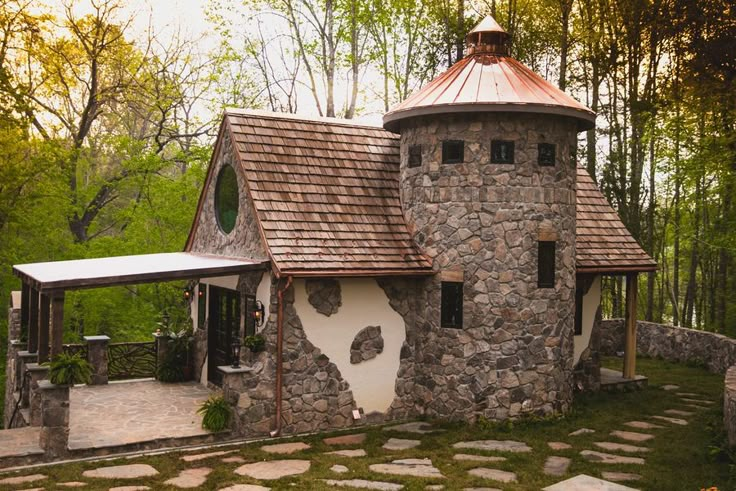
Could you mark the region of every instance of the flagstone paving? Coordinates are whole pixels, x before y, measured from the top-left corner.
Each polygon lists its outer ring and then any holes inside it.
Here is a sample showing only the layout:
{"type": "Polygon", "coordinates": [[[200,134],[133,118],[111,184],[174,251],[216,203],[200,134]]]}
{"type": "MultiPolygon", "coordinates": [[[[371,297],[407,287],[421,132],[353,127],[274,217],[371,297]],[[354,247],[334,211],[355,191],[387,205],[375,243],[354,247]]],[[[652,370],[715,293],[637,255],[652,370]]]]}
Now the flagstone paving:
{"type": "Polygon", "coordinates": [[[488,451],[499,451],[517,453],[531,452],[533,450],[526,443],[510,440],[480,440],[476,441],[464,441],[453,444],[453,448],[472,449],[488,451]]]}
{"type": "Polygon", "coordinates": [[[203,460],[214,457],[226,455],[236,452],[236,450],[232,450],[230,451],[217,451],[206,453],[185,455],[181,457],[181,460],[188,462],[193,462],[203,460]]]}
{"type": "Polygon", "coordinates": [[[514,483],[518,482],[517,475],[513,472],[496,469],[482,467],[469,470],[468,473],[476,477],[507,483],[514,483]]]}
{"type": "Polygon", "coordinates": [[[598,462],[606,464],[625,464],[644,465],[646,461],[642,458],[636,457],[622,456],[589,450],[584,450],[579,453],[586,459],[591,462],[598,462]]]}
{"type": "Polygon", "coordinates": [[[124,465],[104,467],[92,470],[87,470],[82,473],[83,477],[112,479],[135,479],[143,477],[149,477],[157,475],[158,471],[153,467],[147,464],[127,464],[129,465],[124,465]]]}
{"type": "Polygon", "coordinates": [[[0,431],[0,457],[13,456],[21,456],[40,455],[44,453],[39,445],[40,431],[40,427],[28,426],[29,427],[16,428],[0,431]]]}
{"type": "Polygon", "coordinates": [[[543,488],[543,491],[638,491],[632,488],[582,474],[556,484],[543,488]]]}
{"type": "Polygon", "coordinates": [[[405,450],[413,448],[418,446],[421,444],[421,440],[406,439],[391,438],[381,447],[387,450],[405,450]]]}
{"type": "Polygon", "coordinates": [[[43,474],[31,474],[33,475],[17,476],[0,479],[0,484],[6,485],[22,484],[34,482],[47,479],[47,476],[43,474]]]}
{"type": "Polygon", "coordinates": [[[615,430],[610,432],[610,435],[620,438],[624,440],[636,442],[643,442],[648,441],[654,438],[654,435],[643,433],[627,431],[615,430]]]}
{"type": "Polygon", "coordinates": [[[361,479],[353,479],[351,480],[324,480],[325,483],[331,486],[337,486],[354,488],[379,490],[384,491],[397,491],[403,489],[402,485],[393,483],[377,481],[372,481],[361,479]]]}
{"type": "Polygon", "coordinates": [[[147,486],[120,486],[118,487],[114,487],[109,489],[109,491],[143,491],[150,490],[151,488],[147,486]]]}
{"type": "Polygon", "coordinates": [[[640,429],[662,429],[666,427],[664,426],[655,424],[641,421],[629,421],[622,424],[630,427],[640,429]]]}
{"type": "Polygon", "coordinates": [[[657,415],[654,415],[649,417],[673,424],[684,426],[689,424],[687,421],[679,418],[675,418],[657,415]]]}
{"type": "Polygon", "coordinates": [[[78,481],[72,481],[68,482],[64,482],[56,484],[62,487],[72,488],[83,487],[87,486],[87,483],[78,481]]]}
{"type": "Polygon", "coordinates": [[[496,456],[484,456],[469,454],[462,454],[455,454],[453,457],[454,460],[462,461],[485,462],[502,462],[508,460],[504,457],[496,456]]]}
{"type": "Polygon", "coordinates": [[[227,457],[220,460],[224,463],[244,463],[245,459],[239,456],[234,456],[230,457],[227,457]]]}
{"type": "Polygon", "coordinates": [[[572,461],[570,458],[563,457],[557,456],[549,456],[545,462],[543,471],[546,475],[559,476],[564,475],[567,471],[572,461]]]}
{"type": "Polygon", "coordinates": [[[382,463],[369,465],[369,469],[374,472],[397,475],[430,478],[443,478],[445,477],[432,463],[431,459],[402,459],[395,460],[390,463],[382,463]]]}
{"type": "Polygon", "coordinates": [[[549,442],[547,443],[550,449],[555,450],[565,450],[573,448],[570,444],[562,442],[549,442]]]}
{"type": "Polygon", "coordinates": [[[238,484],[230,486],[224,488],[220,488],[219,491],[270,491],[271,488],[266,487],[258,485],[246,484],[238,484]]]}
{"type": "Polygon", "coordinates": [[[343,457],[354,458],[363,457],[367,455],[366,451],[363,449],[350,449],[348,450],[342,450],[327,452],[328,455],[334,455],[343,457]]]}
{"type": "Polygon", "coordinates": [[[593,442],[594,445],[605,450],[612,451],[620,451],[632,453],[643,453],[652,451],[649,448],[626,444],[610,442],[593,442]]]}
{"type": "Polygon", "coordinates": [[[165,481],[165,483],[176,487],[185,489],[188,488],[197,488],[202,486],[205,482],[208,476],[212,471],[212,469],[207,467],[201,467],[203,468],[185,469],[176,477],[165,481]]]}
{"type": "Polygon", "coordinates": [[[714,402],[709,400],[705,400],[688,398],[683,398],[680,400],[694,404],[702,405],[706,405],[709,406],[714,404],[714,402]]]}
{"type": "Polygon", "coordinates": [[[291,443],[287,443],[268,445],[262,446],[261,450],[268,453],[279,454],[290,454],[294,453],[311,448],[311,446],[305,443],[301,442],[293,442],[291,443]]]}
{"type": "Polygon", "coordinates": [[[428,434],[442,432],[445,430],[434,428],[431,424],[424,422],[410,422],[406,423],[382,428],[386,431],[405,432],[421,434],[428,434]]]}
{"type": "Polygon", "coordinates": [[[641,479],[641,475],[633,473],[615,472],[611,472],[605,471],[601,473],[603,478],[612,481],[622,482],[629,481],[635,481],[641,479]]]}
{"type": "Polygon", "coordinates": [[[264,480],[273,480],[288,476],[302,474],[308,471],[312,463],[307,460],[273,460],[271,461],[265,461],[246,464],[238,468],[234,472],[239,475],[251,477],[255,479],[264,480]]]}
{"type": "Polygon", "coordinates": [[[664,411],[665,415],[666,414],[677,416],[686,417],[692,416],[696,413],[674,409],[669,409],[664,411]]]}
{"type": "Polygon", "coordinates": [[[335,436],[337,437],[324,438],[323,442],[328,445],[357,445],[362,444],[366,440],[367,434],[363,433],[354,434],[335,436]]]}
{"type": "Polygon", "coordinates": [[[349,468],[343,465],[337,464],[336,464],[331,467],[330,468],[331,471],[337,473],[345,473],[349,472],[349,468]]]}
{"type": "Polygon", "coordinates": [[[577,436],[586,434],[590,434],[595,432],[595,430],[587,428],[581,428],[579,429],[574,431],[568,434],[570,435],[567,436],[577,436]]]}

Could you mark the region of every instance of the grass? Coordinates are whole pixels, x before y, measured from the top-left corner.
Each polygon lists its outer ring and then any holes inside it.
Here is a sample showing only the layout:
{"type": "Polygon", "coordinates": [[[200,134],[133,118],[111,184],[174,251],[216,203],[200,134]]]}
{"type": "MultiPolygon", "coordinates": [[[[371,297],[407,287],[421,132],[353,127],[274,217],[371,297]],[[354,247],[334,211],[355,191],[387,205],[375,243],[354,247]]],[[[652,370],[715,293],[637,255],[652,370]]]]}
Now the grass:
{"type": "MultiPolygon", "coordinates": [[[[369,436],[361,448],[367,449],[368,457],[356,459],[334,457],[323,453],[335,449],[322,443],[322,435],[291,440],[308,442],[313,448],[288,456],[281,457],[264,453],[256,443],[233,448],[248,462],[282,458],[305,458],[313,463],[308,473],[262,484],[274,489],[307,490],[336,489],[325,485],[320,479],[348,479],[359,478],[403,483],[406,490],[422,490],[428,484],[443,484],[451,490],[467,487],[500,487],[507,491],[536,490],[581,473],[599,477],[602,470],[640,473],[644,477],[632,486],[644,490],[696,490],[716,485],[721,490],[734,489],[730,465],[725,453],[717,450],[724,440],[721,404],[723,376],[708,373],[701,368],[678,365],[651,359],[639,359],[638,372],[649,377],[650,387],[642,391],[612,394],[604,393],[577,396],[573,411],[561,418],[500,424],[441,424],[445,432],[421,437],[422,444],[414,449],[401,452],[387,452],[380,447],[390,436],[418,439],[418,435],[387,433],[377,428],[363,429],[369,436]],[[682,392],[693,392],[716,402],[711,409],[701,410],[691,417],[689,426],[669,426],[665,429],[649,430],[658,436],[644,445],[650,447],[645,466],[624,465],[615,466],[585,462],[578,453],[584,449],[594,449],[592,441],[616,441],[607,434],[614,429],[627,429],[622,423],[632,420],[646,420],[648,415],[661,414],[669,408],[685,409],[675,393],[662,390],[659,386],[669,383],[679,384],[682,392]],[[505,454],[507,461],[487,466],[516,472],[519,484],[502,484],[469,476],[467,470],[481,465],[477,463],[452,461],[452,444],[459,440],[510,439],[527,442],[534,450],[526,454],[505,454]],[[429,458],[448,479],[437,480],[378,475],[368,469],[369,464],[410,457],[429,458]],[[567,475],[561,478],[545,476],[542,471],[545,460],[550,455],[566,456],[574,459],[567,475]],[[574,445],[571,450],[553,451],[547,447],[547,441],[563,441],[574,445]],[[583,427],[596,429],[594,434],[569,437],[567,433],[583,427]],[[328,469],[337,463],[349,466],[350,473],[338,475],[328,469]]],[[[174,453],[112,462],[78,463],[53,466],[40,470],[28,470],[27,474],[42,472],[50,477],[47,481],[20,486],[16,488],[43,486],[47,489],[66,489],[52,483],[80,480],[90,482],[84,489],[107,489],[112,486],[131,485],[147,485],[155,489],[170,489],[162,483],[186,468],[208,466],[214,469],[201,489],[216,489],[238,483],[257,483],[232,473],[240,464],[224,464],[218,458],[187,464],[180,460],[180,453],[174,453]],[[148,463],[160,471],[159,476],[133,482],[82,479],[81,471],[102,466],[135,462],[148,463]]],[[[620,359],[606,359],[603,364],[612,368],[620,368],[620,359]]]]}

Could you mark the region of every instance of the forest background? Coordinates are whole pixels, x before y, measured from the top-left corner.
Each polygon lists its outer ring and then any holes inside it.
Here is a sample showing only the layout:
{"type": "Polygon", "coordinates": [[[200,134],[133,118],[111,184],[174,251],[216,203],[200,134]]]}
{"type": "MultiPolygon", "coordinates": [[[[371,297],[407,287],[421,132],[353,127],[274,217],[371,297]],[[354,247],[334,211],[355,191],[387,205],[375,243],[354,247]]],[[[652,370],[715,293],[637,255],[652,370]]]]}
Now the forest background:
{"type": "MultiPolygon", "coordinates": [[[[462,57],[464,34],[483,16],[491,13],[512,36],[511,54],[598,113],[596,129],[580,134],[577,158],[588,169],[638,241],[660,263],[659,271],[643,276],[640,285],[639,318],[736,335],[736,263],[736,181],[736,9],[730,0],[345,0],[208,0],[183,16],[207,27],[195,36],[183,26],[137,28],[147,11],[133,11],[122,0],[78,0],[60,4],[29,0],[0,0],[0,305],[7,306],[10,291],[19,287],[10,266],[19,263],[181,250],[188,233],[223,109],[230,106],[379,121],[380,115],[462,57]]],[[[179,323],[186,317],[181,282],[70,293],[67,299],[66,341],[78,341],[81,334],[108,334],[114,341],[147,340],[166,311],[179,323]]],[[[605,281],[605,315],[622,315],[621,280],[612,278],[605,281]]],[[[0,333],[6,334],[4,313],[0,318],[0,333]]]]}

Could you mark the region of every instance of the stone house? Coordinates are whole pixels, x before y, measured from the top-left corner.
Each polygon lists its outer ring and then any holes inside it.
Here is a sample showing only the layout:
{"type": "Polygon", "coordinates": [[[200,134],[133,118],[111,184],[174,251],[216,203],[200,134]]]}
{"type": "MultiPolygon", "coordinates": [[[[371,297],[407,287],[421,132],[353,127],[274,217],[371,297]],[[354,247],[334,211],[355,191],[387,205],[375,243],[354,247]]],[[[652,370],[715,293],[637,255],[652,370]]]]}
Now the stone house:
{"type": "MultiPolygon", "coordinates": [[[[596,389],[601,382],[597,342],[602,275],[627,275],[630,319],[635,316],[636,273],[656,269],[656,264],[636,243],[587,173],[575,160],[578,132],[594,127],[595,114],[507,54],[508,34],[489,16],[467,35],[467,56],[384,116],[384,129],[348,121],[239,110],[226,110],[186,248],[187,252],[242,258],[265,264],[262,270],[200,280],[191,304],[197,347],[195,375],[203,383],[219,384],[236,408],[240,434],[289,433],[339,428],[366,421],[422,417],[471,420],[481,416],[494,420],[568,411],[575,389],[596,389]],[[244,355],[241,369],[229,368],[231,340],[258,333],[266,339],[265,351],[244,355]]],[[[634,376],[633,355],[627,348],[627,375],[634,376]]]]}

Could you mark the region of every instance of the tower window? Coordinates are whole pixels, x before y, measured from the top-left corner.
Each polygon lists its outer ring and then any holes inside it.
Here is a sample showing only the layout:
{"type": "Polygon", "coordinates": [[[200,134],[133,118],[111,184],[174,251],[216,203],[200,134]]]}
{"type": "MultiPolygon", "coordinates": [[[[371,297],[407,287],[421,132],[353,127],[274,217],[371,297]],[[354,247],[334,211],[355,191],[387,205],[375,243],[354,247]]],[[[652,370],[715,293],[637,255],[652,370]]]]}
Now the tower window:
{"type": "Polygon", "coordinates": [[[442,146],[442,163],[447,164],[462,163],[464,160],[464,141],[460,140],[444,140],[442,146]]]}
{"type": "Polygon", "coordinates": [[[408,167],[413,168],[421,166],[422,162],[422,149],[421,145],[410,145],[409,150],[408,167]]]}
{"type": "Polygon", "coordinates": [[[574,330],[574,335],[582,335],[582,329],[583,307],[583,294],[584,292],[582,286],[577,286],[575,293],[575,307],[574,330]]]}
{"type": "Polygon", "coordinates": [[[538,241],[538,288],[554,288],[555,280],[555,255],[556,245],[554,241],[538,241]]]}
{"type": "Polygon", "coordinates": [[[504,164],[514,164],[514,142],[511,141],[495,140],[491,142],[491,163],[504,164]]]}
{"type": "Polygon", "coordinates": [[[462,328],[463,322],[463,282],[441,282],[441,327],[450,328],[462,328]]]}
{"type": "Polygon", "coordinates": [[[548,143],[538,143],[538,164],[541,166],[554,166],[556,162],[556,145],[548,143]]]}

